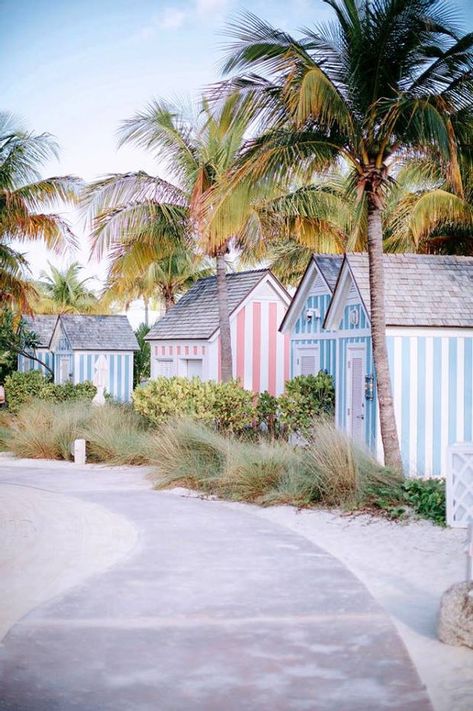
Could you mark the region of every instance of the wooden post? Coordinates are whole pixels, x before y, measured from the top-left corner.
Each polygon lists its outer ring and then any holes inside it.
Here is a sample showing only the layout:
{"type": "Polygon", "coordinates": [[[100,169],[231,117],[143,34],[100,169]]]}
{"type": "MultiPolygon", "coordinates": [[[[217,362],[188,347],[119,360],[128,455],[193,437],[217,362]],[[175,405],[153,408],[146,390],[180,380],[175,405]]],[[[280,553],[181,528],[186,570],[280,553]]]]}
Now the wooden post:
{"type": "Polygon", "coordinates": [[[73,443],[73,450],[72,452],[75,464],[84,465],[86,462],[86,439],[76,439],[73,443]]]}

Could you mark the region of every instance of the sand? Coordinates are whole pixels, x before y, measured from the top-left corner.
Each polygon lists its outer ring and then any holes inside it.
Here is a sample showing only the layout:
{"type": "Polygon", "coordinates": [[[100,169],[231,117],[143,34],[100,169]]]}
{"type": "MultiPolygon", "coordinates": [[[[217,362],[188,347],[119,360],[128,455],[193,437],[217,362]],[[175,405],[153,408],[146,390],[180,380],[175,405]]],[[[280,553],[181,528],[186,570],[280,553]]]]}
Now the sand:
{"type": "Polygon", "coordinates": [[[103,570],[117,562],[133,548],[137,539],[136,529],[126,519],[111,512],[103,507],[75,498],[33,487],[0,482],[0,642],[13,624],[38,605],[82,582],[91,575],[103,570]]]}

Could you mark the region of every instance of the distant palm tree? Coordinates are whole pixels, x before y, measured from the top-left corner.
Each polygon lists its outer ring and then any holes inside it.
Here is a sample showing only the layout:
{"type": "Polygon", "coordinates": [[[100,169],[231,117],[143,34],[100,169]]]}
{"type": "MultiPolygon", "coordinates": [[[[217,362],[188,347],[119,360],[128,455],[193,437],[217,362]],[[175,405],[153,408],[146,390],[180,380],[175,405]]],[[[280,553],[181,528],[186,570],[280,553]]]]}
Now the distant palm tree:
{"type": "Polygon", "coordinates": [[[81,272],[84,268],[77,262],[62,270],[49,263],[49,273],[42,272],[40,280],[37,284],[39,298],[35,305],[35,311],[42,313],[91,313],[103,310],[95,293],[86,285],[92,278],[81,278],[81,272]]]}
{"type": "Polygon", "coordinates": [[[458,138],[467,128],[472,108],[472,60],[473,34],[462,35],[452,22],[450,4],[438,0],[326,0],[335,13],[335,23],[305,31],[299,41],[251,14],[245,14],[229,29],[234,40],[226,66],[226,72],[243,71],[242,75],[228,82],[228,92],[238,91],[253,102],[253,110],[259,117],[261,134],[248,143],[232,184],[232,189],[258,181],[290,180],[302,175],[308,180],[317,172],[342,162],[349,172],[351,188],[358,195],[358,215],[366,221],[371,303],[371,328],[378,389],[381,432],[386,463],[398,469],[402,467],[391,389],[385,333],[383,258],[383,211],[395,174],[395,166],[419,156],[428,156],[439,163],[455,195],[462,195],[458,138]]]}
{"type": "Polygon", "coordinates": [[[57,146],[48,134],[37,134],[23,131],[10,113],[0,113],[0,292],[3,300],[19,303],[26,309],[29,298],[34,295],[34,287],[26,280],[27,266],[24,256],[11,245],[15,242],[41,241],[49,248],[59,252],[74,243],[74,237],[66,221],[57,214],[43,212],[59,203],[74,204],[77,200],[81,181],[71,176],[53,177],[42,180],[39,170],[46,160],[57,155],[57,146]]]}
{"type": "Polygon", "coordinates": [[[155,250],[154,259],[151,259],[151,251],[149,247],[143,248],[139,242],[129,246],[118,246],[111,251],[108,278],[104,292],[105,303],[119,302],[128,305],[132,300],[142,298],[145,304],[145,324],[148,325],[148,303],[157,299],[163,303],[166,311],[176,303],[176,299],[199,279],[208,276],[212,273],[209,263],[201,256],[194,253],[183,245],[173,247],[166,255],[160,247],[155,250]]]}

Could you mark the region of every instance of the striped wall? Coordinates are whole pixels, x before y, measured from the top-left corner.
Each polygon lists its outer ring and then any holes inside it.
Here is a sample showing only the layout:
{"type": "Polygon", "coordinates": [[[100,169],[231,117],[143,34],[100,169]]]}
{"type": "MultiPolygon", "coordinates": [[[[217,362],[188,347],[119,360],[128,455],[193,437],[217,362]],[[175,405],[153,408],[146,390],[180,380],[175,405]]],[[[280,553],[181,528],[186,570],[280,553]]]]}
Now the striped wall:
{"type": "Polygon", "coordinates": [[[448,445],[457,442],[473,441],[473,334],[472,330],[450,331],[443,329],[426,329],[415,331],[407,329],[391,329],[388,333],[387,342],[395,405],[396,420],[405,470],[412,475],[438,476],[446,474],[446,458],[448,445]]]}
{"type": "Polygon", "coordinates": [[[278,329],[286,310],[285,304],[280,301],[260,300],[251,300],[240,309],[231,322],[233,358],[233,376],[240,381],[245,388],[257,392],[262,392],[266,390],[275,395],[283,393],[285,380],[289,377],[288,357],[289,353],[289,335],[280,334],[278,329]]]}
{"type": "Polygon", "coordinates": [[[122,402],[126,402],[130,401],[133,387],[133,353],[129,352],[74,352],[74,383],[80,383],[86,381],[93,381],[95,370],[95,365],[100,355],[104,355],[107,360],[108,366],[108,384],[106,391],[115,399],[122,402]]]}
{"type": "MultiPolygon", "coordinates": [[[[20,372],[26,372],[32,370],[41,370],[44,374],[49,375],[49,371],[36,361],[19,354],[18,359],[18,363],[17,367],[20,372]]],[[[35,353],[36,357],[40,358],[48,367],[54,370],[54,354],[49,350],[37,348],[35,353]]]]}

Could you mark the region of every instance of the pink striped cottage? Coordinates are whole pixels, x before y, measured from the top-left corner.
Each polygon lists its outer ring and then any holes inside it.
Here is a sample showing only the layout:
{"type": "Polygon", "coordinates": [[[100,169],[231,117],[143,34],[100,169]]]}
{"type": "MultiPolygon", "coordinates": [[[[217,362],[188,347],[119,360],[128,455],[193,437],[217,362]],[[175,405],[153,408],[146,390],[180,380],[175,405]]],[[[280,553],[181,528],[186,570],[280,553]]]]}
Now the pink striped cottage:
{"type": "MultiPolygon", "coordinates": [[[[284,389],[284,383],[289,377],[289,334],[281,334],[278,329],[290,302],[290,296],[274,275],[268,270],[264,269],[227,274],[233,358],[233,374],[245,388],[257,392],[268,391],[273,394],[280,394],[284,389]]],[[[199,377],[205,380],[220,380],[220,337],[219,333],[216,277],[210,277],[198,281],[152,328],[147,337],[151,347],[151,377],[167,376],[199,377]]]]}

